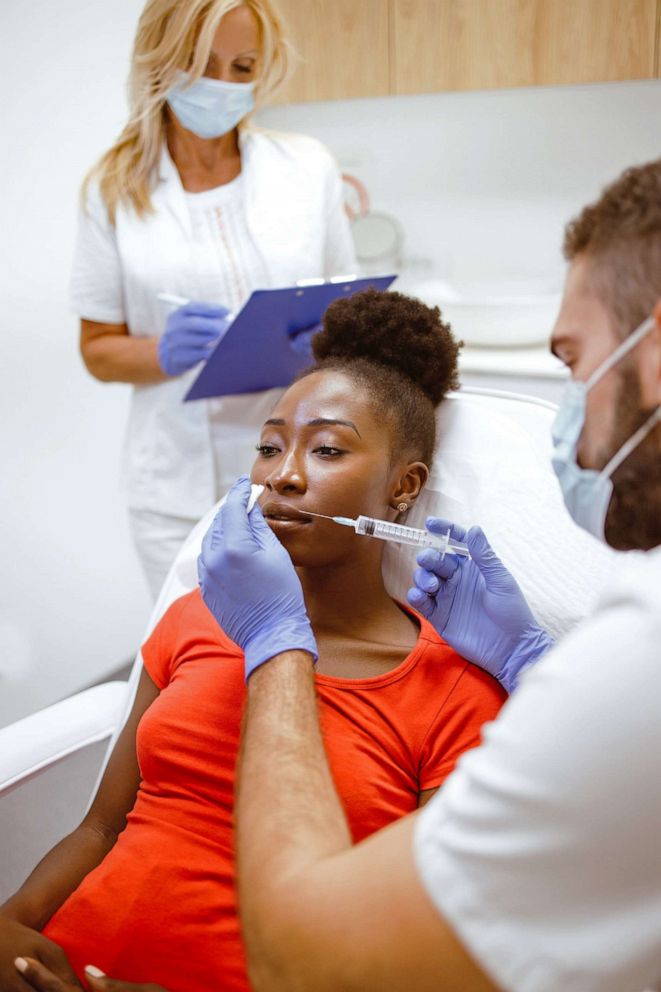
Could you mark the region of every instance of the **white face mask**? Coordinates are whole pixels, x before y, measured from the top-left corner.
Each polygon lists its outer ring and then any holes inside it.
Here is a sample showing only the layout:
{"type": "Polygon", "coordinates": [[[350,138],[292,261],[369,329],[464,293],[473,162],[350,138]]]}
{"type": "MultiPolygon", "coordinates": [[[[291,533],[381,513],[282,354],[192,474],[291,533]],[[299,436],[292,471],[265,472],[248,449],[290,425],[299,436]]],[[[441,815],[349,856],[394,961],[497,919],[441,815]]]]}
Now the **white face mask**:
{"type": "Polygon", "coordinates": [[[177,82],[169,91],[166,98],[168,104],[182,125],[198,136],[205,139],[217,138],[231,131],[254,107],[253,83],[234,83],[202,77],[189,86],[189,73],[179,72],[177,82]]]}
{"type": "Polygon", "coordinates": [[[560,484],[565,504],[575,522],[600,540],[604,540],[604,527],[606,515],[613,491],[612,474],[661,420],[661,406],[657,407],[648,419],[620,448],[601,471],[579,468],[576,459],[577,447],[585,422],[587,395],[590,389],[655,327],[655,319],[649,317],[597,368],[586,382],[573,381],[567,384],[552,429],[554,448],[552,459],[553,468],[560,484]]]}

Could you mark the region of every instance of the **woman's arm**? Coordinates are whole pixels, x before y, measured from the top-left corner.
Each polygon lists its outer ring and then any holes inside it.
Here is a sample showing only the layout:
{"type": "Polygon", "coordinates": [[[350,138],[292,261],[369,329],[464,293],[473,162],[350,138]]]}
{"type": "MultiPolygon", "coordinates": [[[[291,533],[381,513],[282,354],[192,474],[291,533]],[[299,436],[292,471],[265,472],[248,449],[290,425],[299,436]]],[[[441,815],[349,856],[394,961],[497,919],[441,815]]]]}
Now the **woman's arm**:
{"type": "Polygon", "coordinates": [[[18,978],[13,962],[17,955],[37,957],[45,963],[59,966],[58,974],[67,976],[62,961],[64,956],[54,944],[38,932],[92,869],[97,866],[112,848],[134,804],[140,780],[135,743],[137,726],[143,714],[158,695],[158,689],[147,673],[143,670],[131,714],[117,741],[93,804],[80,825],[45,856],[19,890],[0,907],[0,989],[26,988],[23,980],[18,978]]]}
{"type": "Polygon", "coordinates": [[[127,324],[109,324],[81,319],[80,350],[86,367],[91,375],[103,382],[122,382],[145,385],[163,382],[168,378],[162,370],[158,360],[158,337],[139,337],[130,335],[127,324]]]}

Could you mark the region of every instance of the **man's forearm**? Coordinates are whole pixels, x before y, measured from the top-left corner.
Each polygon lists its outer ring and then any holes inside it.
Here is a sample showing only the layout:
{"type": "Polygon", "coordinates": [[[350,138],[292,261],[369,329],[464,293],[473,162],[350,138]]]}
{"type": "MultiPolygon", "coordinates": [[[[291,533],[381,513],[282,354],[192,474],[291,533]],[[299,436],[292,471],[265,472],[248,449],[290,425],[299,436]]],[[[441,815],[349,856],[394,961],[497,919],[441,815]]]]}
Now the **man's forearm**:
{"type": "Polygon", "coordinates": [[[478,968],[432,906],[417,876],[412,853],[413,818],[407,817],[354,847],[329,770],[319,727],[312,666],[305,652],[291,652],[265,664],[250,677],[238,800],[238,839],[240,908],[252,987],[259,992],[410,992],[411,988],[424,992],[495,992],[495,988],[478,968]]]}
{"type": "Polygon", "coordinates": [[[259,871],[260,863],[268,864],[270,872],[286,872],[293,867],[304,867],[305,853],[313,860],[336,853],[352,844],[347,822],[330,773],[320,731],[311,657],[304,652],[286,652],[257,670],[248,682],[248,709],[243,741],[238,808],[239,819],[250,821],[250,835],[243,838],[239,852],[244,871],[259,871]]]}
{"type": "Polygon", "coordinates": [[[252,962],[261,960],[263,947],[250,954],[252,945],[278,921],[273,919],[274,907],[283,897],[283,887],[296,876],[303,877],[307,866],[350,847],[351,839],[345,816],[332,780],[320,732],[312,662],[308,653],[295,651],[286,653],[262,666],[249,678],[247,716],[244,731],[238,802],[238,846],[241,912],[246,941],[252,962]]]}

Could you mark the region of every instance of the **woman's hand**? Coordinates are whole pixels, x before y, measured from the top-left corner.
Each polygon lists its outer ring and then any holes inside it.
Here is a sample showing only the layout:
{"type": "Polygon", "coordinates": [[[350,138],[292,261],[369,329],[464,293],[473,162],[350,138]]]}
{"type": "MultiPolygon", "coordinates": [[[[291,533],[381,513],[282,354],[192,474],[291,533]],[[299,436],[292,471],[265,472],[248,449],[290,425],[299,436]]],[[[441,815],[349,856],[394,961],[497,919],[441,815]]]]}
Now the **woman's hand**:
{"type": "Polygon", "coordinates": [[[229,327],[230,322],[229,311],[224,306],[200,302],[190,302],[169,314],[164,332],[158,343],[158,361],[163,372],[169,376],[177,376],[205,360],[229,327]]]}
{"type": "Polygon", "coordinates": [[[312,345],[312,340],[315,335],[323,330],[323,323],[318,323],[312,326],[290,334],[290,345],[293,350],[312,363],[314,359],[312,345]]]}
{"type": "Polygon", "coordinates": [[[79,988],[75,974],[63,950],[56,944],[35,930],[5,916],[0,916],[0,989],[4,992],[25,992],[25,983],[20,977],[13,963],[17,956],[29,956],[37,959],[47,966],[58,979],[65,982],[74,983],[72,987],[79,988]]]}
{"type": "MultiPolygon", "coordinates": [[[[83,988],[75,977],[72,981],[63,980],[38,960],[27,958],[17,958],[15,966],[25,982],[38,992],[74,992],[83,988]]],[[[101,974],[95,967],[91,972],[88,966],[85,970],[85,976],[90,988],[94,992],[168,992],[160,986],[153,984],[136,984],[113,979],[101,974]]]]}

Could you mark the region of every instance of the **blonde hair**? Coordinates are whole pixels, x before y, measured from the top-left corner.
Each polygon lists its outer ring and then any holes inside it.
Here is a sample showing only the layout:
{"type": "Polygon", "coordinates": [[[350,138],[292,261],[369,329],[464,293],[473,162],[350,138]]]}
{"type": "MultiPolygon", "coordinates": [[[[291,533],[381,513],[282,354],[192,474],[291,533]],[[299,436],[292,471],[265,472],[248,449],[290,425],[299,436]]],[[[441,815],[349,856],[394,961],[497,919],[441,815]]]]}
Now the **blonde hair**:
{"type": "Polygon", "coordinates": [[[101,158],[83,181],[82,196],[85,201],[90,182],[96,179],[111,222],[115,223],[117,210],[120,204],[132,205],[139,217],[152,211],[151,188],[165,138],[165,103],[167,94],[176,81],[177,73],[182,70],[188,72],[192,82],[202,76],[207,64],[216,30],[222,17],[233,8],[245,6],[252,10],[258,22],[261,49],[258,74],[254,92],[257,107],[289,76],[293,49],[286,36],[282,18],[271,0],[148,0],[139,20],[133,50],[128,85],[130,117],[115,143],[101,158]]]}

